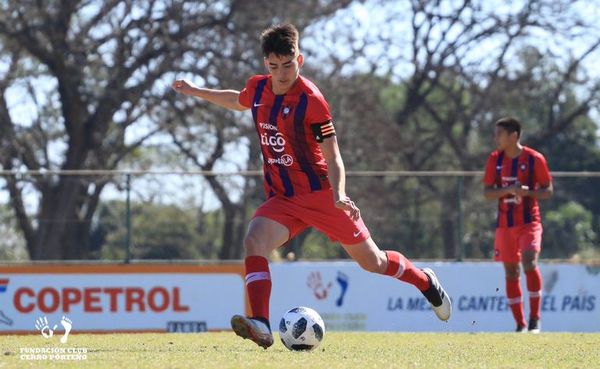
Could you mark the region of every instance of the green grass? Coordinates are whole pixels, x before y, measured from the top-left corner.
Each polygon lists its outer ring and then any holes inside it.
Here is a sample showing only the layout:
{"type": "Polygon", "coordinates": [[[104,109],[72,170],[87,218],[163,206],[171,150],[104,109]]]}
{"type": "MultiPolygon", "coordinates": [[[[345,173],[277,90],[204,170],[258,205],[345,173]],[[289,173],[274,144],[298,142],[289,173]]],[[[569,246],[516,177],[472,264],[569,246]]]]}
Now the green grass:
{"type": "Polygon", "coordinates": [[[248,368],[323,368],[332,369],[361,368],[520,368],[600,368],[600,334],[543,333],[538,335],[527,334],[409,333],[350,333],[328,332],[322,345],[314,352],[290,352],[276,339],[275,345],[267,350],[261,348],[228,332],[216,333],[184,334],[72,334],[67,345],[61,345],[56,337],[47,341],[37,335],[0,337],[0,368],[248,368]],[[20,359],[20,350],[24,347],[84,347],[89,350],[85,361],[24,361],[20,359]]]}

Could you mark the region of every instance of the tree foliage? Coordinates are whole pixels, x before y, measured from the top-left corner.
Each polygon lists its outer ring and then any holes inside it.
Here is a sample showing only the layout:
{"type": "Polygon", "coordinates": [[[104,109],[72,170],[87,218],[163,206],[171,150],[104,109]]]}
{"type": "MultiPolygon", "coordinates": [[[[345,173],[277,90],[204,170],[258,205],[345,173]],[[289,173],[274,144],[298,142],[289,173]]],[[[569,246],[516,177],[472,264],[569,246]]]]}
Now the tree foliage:
{"type": "MultiPolygon", "coordinates": [[[[277,13],[264,18],[263,9],[292,11],[307,7],[303,15],[306,23],[316,15],[327,14],[349,2],[305,1],[287,7],[286,2],[206,1],[113,0],[102,2],[74,1],[1,2],[0,7],[0,47],[7,67],[0,76],[0,118],[1,140],[0,163],[5,170],[48,170],[115,169],[126,155],[164,128],[164,111],[173,107],[168,103],[169,83],[175,72],[208,70],[204,77],[212,83],[219,78],[212,66],[222,63],[228,66],[228,74],[247,62],[247,39],[257,37],[251,31],[277,19],[277,13]],[[9,91],[20,96],[36,108],[27,116],[18,115],[7,96],[9,91]],[[236,44],[227,43],[235,38],[236,44]]],[[[91,222],[104,187],[114,179],[107,177],[78,177],[44,175],[25,178],[7,177],[6,182],[12,205],[32,259],[73,259],[86,257],[89,251],[87,241],[91,222]],[[26,207],[23,198],[26,192],[38,197],[39,204],[33,215],[26,207]]]]}
{"type": "MultiPolygon", "coordinates": [[[[590,113],[600,102],[600,79],[590,75],[589,60],[598,55],[600,44],[595,24],[571,2],[534,0],[499,7],[483,1],[427,2],[414,0],[403,5],[379,2],[387,28],[374,28],[373,32],[344,34],[343,41],[330,41],[336,48],[341,44],[350,45],[344,54],[332,53],[330,64],[337,66],[322,77],[334,109],[340,133],[342,150],[350,169],[411,170],[482,170],[489,153],[493,150],[493,122],[500,117],[510,115],[518,116],[525,124],[524,144],[530,145],[548,156],[551,170],[597,170],[599,149],[590,113]],[[573,157],[563,155],[565,145],[573,157]],[[348,65],[364,73],[350,71],[348,65]],[[373,42],[383,46],[374,49],[373,42]]],[[[352,187],[366,215],[373,214],[376,233],[383,234],[382,243],[405,251],[412,256],[455,258],[460,255],[461,245],[470,241],[479,245],[465,244],[470,256],[490,257],[492,238],[479,227],[492,228],[494,210],[480,198],[481,183],[471,178],[465,178],[462,208],[467,222],[464,234],[459,234],[458,183],[455,179],[412,179],[396,178],[352,187]]],[[[570,186],[569,198],[580,196],[592,208],[595,196],[578,195],[594,190],[594,182],[570,186]]],[[[353,23],[343,18],[339,26],[353,23]]]]}
{"type": "MultiPolygon", "coordinates": [[[[302,31],[301,47],[307,58],[303,73],[316,82],[330,103],[347,170],[481,170],[492,147],[493,121],[504,115],[516,115],[526,124],[523,142],[545,153],[552,171],[600,170],[596,115],[600,100],[600,80],[589,65],[599,52],[598,26],[585,13],[586,1],[528,0],[503,4],[481,0],[443,1],[282,1],[201,1],[115,0],[101,2],[73,1],[0,2],[0,166],[6,170],[40,170],[123,169],[129,167],[216,170],[252,170],[260,168],[259,146],[249,116],[216,108],[197,100],[178,97],[168,89],[173,78],[188,78],[205,87],[241,89],[249,76],[263,72],[258,40],[259,31],[273,23],[291,21],[302,31]]],[[[348,192],[356,199],[377,242],[384,248],[399,249],[411,257],[454,258],[463,250],[467,257],[491,257],[495,204],[483,202],[479,178],[378,177],[348,179],[348,192]]],[[[122,204],[101,202],[108,184],[123,185],[123,177],[40,174],[32,176],[5,176],[4,182],[16,224],[22,233],[30,259],[73,259],[91,257],[121,257],[123,234],[122,204]],[[36,206],[26,204],[34,197],[36,206]]],[[[135,204],[134,237],[138,257],[240,258],[246,223],[262,199],[260,177],[203,176],[220,207],[218,211],[196,211],[163,204],[135,204]]],[[[558,248],[552,238],[594,241],[600,232],[600,202],[593,179],[557,179],[556,198],[542,205],[553,227],[565,222],[575,222],[546,240],[551,246],[545,256],[568,256],[578,248],[558,248]],[[569,229],[585,223],[585,236],[569,229]]],[[[325,237],[307,232],[301,239],[307,257],[344,257],[342,250],[329,247],[325,237]]],[[[283,252],[302,247],[289,244],[283,252]]]]}

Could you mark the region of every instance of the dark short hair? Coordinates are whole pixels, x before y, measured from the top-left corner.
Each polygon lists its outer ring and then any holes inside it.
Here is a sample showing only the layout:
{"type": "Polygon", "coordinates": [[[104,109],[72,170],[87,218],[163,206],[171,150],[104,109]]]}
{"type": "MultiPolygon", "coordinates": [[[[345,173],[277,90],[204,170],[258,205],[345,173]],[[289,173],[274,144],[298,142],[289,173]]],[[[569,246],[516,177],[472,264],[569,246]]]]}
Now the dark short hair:
{"type": "Polygon", "coordinates": [[[298,50],[298,45],[299,33],[295,26],[291,24],[280,24],[269,27],[262,32],[260,37],[262,50],[264,57],[268,57],[272,53],[279,56],[284,56],[295,55],[298,50]]]}
{"type": "Polygon", "coordinates": [[[520,137],[522,128],[522,126],[521,122],[517,119],[513,117],[504,117],[496,121],[495,126],[500,127],[507,131],[509,134],[515,132],[517,132],[517,137],[520,137]]]}

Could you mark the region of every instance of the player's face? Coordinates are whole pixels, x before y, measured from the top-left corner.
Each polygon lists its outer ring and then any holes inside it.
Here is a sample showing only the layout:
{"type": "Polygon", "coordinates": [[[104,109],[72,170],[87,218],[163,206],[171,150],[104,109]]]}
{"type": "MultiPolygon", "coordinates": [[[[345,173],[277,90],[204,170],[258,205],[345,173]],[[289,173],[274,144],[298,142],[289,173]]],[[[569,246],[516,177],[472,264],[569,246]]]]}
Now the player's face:
{"type": "Polygon", "coordinates": [[[516,132],[509,133],[506,129],[497,126],[495,129],[495,140],[498,150],[501,151],[506,149],[516,144],[518,140],[516,132]]]}
{"type": "Polygon", "coordinates": [[[294,84],[299,74],[300,69],[303,64],[303,58],[302,54],[294,55],[282,56],[271,54],[264,59],[265,65],[271,76],[272,76],[273,90],[276,94],[283,94],[289,90],[294,84]]]}

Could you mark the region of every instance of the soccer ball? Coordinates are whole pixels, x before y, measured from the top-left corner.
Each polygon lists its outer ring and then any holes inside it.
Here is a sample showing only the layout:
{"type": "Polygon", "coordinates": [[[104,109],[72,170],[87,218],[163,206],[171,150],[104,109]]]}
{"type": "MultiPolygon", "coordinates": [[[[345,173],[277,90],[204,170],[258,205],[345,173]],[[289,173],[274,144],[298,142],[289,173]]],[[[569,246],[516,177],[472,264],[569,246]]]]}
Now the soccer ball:
{"type": "Polygon", "coordinates": [[[282,342],[289,350],[304,350],[309,351],[318,347],[323,338],[325,331],[325,327],[322,317],[314,310],[307,307],[296,307],[286,312],[281,319],[279,326],[279,334],[282,342]]]}

